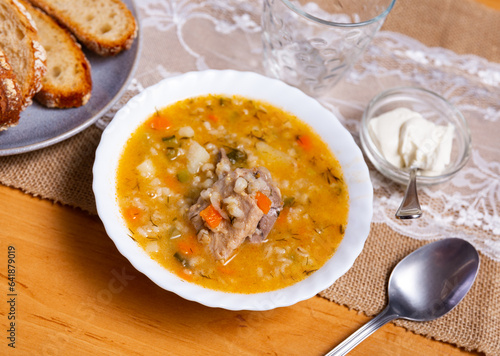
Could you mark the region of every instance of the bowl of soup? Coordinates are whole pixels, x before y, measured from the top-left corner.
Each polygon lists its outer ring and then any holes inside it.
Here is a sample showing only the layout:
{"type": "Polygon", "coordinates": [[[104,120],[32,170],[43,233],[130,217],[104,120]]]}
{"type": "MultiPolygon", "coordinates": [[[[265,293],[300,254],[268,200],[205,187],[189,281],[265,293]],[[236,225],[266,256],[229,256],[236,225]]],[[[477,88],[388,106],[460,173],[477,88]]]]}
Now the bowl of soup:
{"type": "Polygon", "coordinates": [[[105,130],[96,152],[93,187],[98,213],[110,238],[133,266],[162,288],[207,306],[236,310],[266,310],[290,305],[313,296],[331,285],[350,268],[362,250],[370,228],[373,192],[367,167],[360,150],[349,133],[331,112],[300,91],[280,81],[249,72],[207,70],[187,73],[163,80],[133,98],[119,111],[105,130]]]}

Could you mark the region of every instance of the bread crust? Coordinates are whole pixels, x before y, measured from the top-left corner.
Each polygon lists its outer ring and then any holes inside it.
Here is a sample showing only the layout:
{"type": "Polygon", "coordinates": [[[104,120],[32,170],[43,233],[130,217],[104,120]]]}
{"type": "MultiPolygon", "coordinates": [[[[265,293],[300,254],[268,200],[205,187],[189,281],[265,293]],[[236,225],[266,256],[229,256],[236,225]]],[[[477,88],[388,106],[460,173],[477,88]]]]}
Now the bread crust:
{"type": "MultiPolygon", "coordinates": [[[[113,8],[115,18],[119,18],[124,27],[114,36],[108,36],[104,31],[98,31],[88,26],[89,19],[82,15],[88,7],[78,2],[74,1],[68,6],[69,2],[60,2],[53,0],[29,0],[33,5],[42,9],[48,14],[57,20],[62,26],[66,28],[85,46],[92,51],[103,56],[110,56],[118,54],[122,51],[130,48],[137,35],[137,24],[132,14],[124,4],[119,0],[88,0],[88,2],[99,4],[105,4],[113,8]],[[80,7],[82,11],[81,13],[74,13],[68,10],[80,7]]],[[[111,13],[109,18],[113,17],[111,13]]]]}
{"type": "MultiPolygon", "coordinates": [[[[15,65],[15,57],[18,53],[17,49],[12,46],[13,39],[0,38],[0,43],[16,77],[20,89],[21,89],[23,100],[22,110],[31,105],[33,96],[42,88],[42,79],[46,71],[46,54],[44,49],[39,42],[37,29],[31,17],[22,4],[15,0],[0,0],[0,3],[4,5],[4,9],[7,13],[5,22],[2,26],[11,26],[21,32],[24,36],[23,40],[14,42],[17,47],[22,46],[26,50],[26,54],[23,58],[26,62],[26,67],[19,65],[15,65]]],[[[13,36],[12,32],[7,34],[7,36],[13,36]]]]}
{"type": "Polygon", "coordinates": [[[7,58],[0,47],[0,131],[4,130],[17,124],[19,120],[23,104],[23,99],[21,90],[18,85],[15,75],[9,63],[7,58]]]}
{"type": "Polygon", "coordinates": [[[91,70],[91,66],[73,35],[63,28],[59,26],[57,22],[41,10],[34,7],[30,4],[20,0],[32,17],[38,27],[41,44],[46,48],[47,54],[47,72],[42,82],[43,86],[41,90],[35,96],[35,100],[46,107],[57,108],[64,108],[79,107],[85,105],[91,97],[92,85],[91,70]]]}

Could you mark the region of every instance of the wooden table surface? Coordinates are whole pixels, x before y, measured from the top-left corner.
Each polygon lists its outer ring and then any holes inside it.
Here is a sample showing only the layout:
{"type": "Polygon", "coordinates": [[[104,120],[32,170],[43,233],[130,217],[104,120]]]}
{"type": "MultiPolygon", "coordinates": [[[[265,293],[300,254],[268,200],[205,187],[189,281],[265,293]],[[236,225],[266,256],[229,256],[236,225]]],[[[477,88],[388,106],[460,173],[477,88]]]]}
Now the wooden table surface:
{"type": "MultiPolygon", "coordinates": [[[[232,311],[210,308],[183,299],[158,287],[141,273],[137,272],[117,250],[106,234],[99,218],[78,210],[27,195],[20,191],[0,185],[0,200],[3,206],[0,221],[0,272],[2,279],[3,301],[0,310],[0,355],[7,355],[213,355],[323,355],[371,318],[317,296],[292,306],[264,312],[232,311]],[[15,264],[15,292],[9,291],[8,266],[9,249],[15,248],[11,264],[15,264]],[[9,331],[12,314],[15,318],[15,349],[9,347],[9,331]]],[[[392,324],[387,324],[352,351],[351,355],[471,355],[454,346],[420,336],[392,324]]]]}

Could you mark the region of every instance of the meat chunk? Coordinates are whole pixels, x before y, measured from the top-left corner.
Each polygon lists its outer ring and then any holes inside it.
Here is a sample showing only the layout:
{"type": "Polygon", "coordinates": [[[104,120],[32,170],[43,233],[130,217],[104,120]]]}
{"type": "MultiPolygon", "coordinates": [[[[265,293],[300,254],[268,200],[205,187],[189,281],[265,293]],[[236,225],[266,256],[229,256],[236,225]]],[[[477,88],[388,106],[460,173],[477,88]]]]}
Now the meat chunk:
{"type": "Polygon", "coordinates": [[[238,168],[232,171],[230,162],[222,148],[220,158],[216,168],[218,179],[211,187],[202,191],[197,201],[188,211],[188,217],[198,232],[198,238],[201,243],[207,245],[214,257],[219,260],[226,260],[231,257],[243,242],[248,238],[251,243],[259,243],[265,241],[283,206],[281,193],[272,180],[270,172],[264,167],[250,169],[238,168]],[[210,226],[199,214],[211,205],[223,219],[215,226],[210,226]],[[268,197],[271,202],[271,207],[266,215],[259,207],[255,196],[259,192],[268,197]]]}
{"type": "Polygon", "coordinates": [[[271,200],[271,207],[268,213],[263,216],[259,222],[256,230],[250,238],[250,242],[260,242],[264,241],[267,237],[273,226],[279,214],[283,207],[283,203],[280,191],[276,186],[272,180],[271,174],[267,169],[263,167],[259,167],[256,171],[256,175],[265,182],[267,183],[268,190],[264,189],[263,193],[271,200]]]}

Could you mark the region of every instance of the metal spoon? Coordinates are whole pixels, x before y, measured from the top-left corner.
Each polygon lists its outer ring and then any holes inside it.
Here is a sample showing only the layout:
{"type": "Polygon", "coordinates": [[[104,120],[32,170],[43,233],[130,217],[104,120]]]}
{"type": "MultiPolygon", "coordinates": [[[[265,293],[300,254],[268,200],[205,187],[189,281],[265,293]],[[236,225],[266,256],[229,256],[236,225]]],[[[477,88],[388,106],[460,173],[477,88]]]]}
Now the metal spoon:
{"type": "Polygon", "coordinates": [[[389,303],[381,313],[358,330],[334,349],[327,354],[327,356],[345,355],[363,340],[389,321],[399,318],[416,321],[427,321],[439,318],[454,308],[465,296],[474,282],[479,266],[479,256],[476,250],[470,243],[458,238],[448,238],[425,245],[404,258],[394,269],[389,279],[388,290],[389,303]]]}
{"type": "Polygon", "coordinates": [[[404,198],[402,202],[395,215],[399,219],[411,219],[418,218],[422,215],[422,211],[418,200],[416,179],[418,168],[416,167],[410,167],[410,178],[409,183],[406,190],[404,198]]]}

